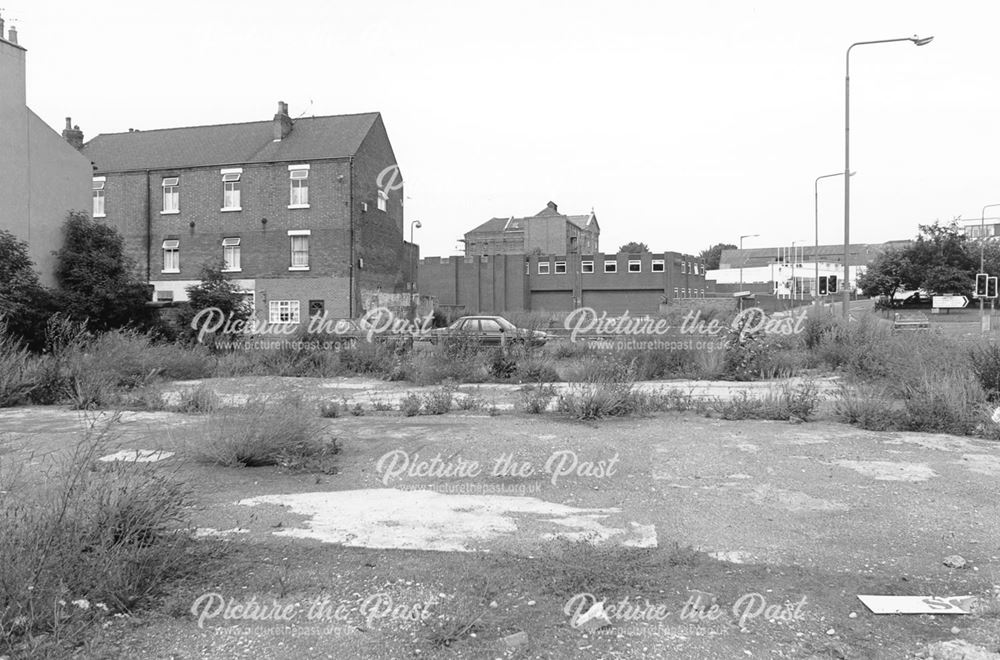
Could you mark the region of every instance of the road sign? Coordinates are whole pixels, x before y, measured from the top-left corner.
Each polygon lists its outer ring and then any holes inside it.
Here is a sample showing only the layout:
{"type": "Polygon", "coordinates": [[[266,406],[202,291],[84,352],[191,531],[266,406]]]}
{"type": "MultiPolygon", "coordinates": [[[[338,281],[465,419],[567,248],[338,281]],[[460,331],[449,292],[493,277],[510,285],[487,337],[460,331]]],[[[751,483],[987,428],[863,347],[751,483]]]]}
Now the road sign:
{"type": "Polygon", "coordinates": [[[958,309],[966,307],[969,301],[966,296],[952,295],[941,295],[932,297],[932,307],[935,308],[949,309],[953,308],[958,309]]]}

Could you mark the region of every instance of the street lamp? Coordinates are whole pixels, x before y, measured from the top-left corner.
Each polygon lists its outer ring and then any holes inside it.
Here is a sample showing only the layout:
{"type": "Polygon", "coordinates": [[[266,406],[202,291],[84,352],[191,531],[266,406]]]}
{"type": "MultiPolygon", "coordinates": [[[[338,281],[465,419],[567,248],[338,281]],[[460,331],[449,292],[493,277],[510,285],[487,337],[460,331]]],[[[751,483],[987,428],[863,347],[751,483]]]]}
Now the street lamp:
{"type": "MultiPolygon", "coordinates": [[[[818,241],[818,184],[821,179],[829,178],[843,175],[843,172],[837,172],[816,177],[814,184],[814,225],[815,229],[814,240],[814,252],[815,268],[813,292],[814,301],[817,306],[819,302],[818,287],[819,280],[818,241]]],[[[851,171],[850,176],[856,174],[851,171]]]]}
{"type": "Polygon", "coordinates": [[[856,46],[910,41],[917,46],[923,46],[931,42],[934,37],[921,38],[913,35],[913,37],[857,42],[848,47],[845,58],[845,157],[844,177],[845,191],[844,216],[844,273],[842,286],[843,290],[843,312],[844,318],[849,318],[850,289],[849,284],[849,240],[850,218],[850,120],[850,78],[849,71],[851,50],[856,46]]]}
{"type": "MultiPolygon", "coordinates": [[[[743,254],[743,240],[746,238],[759,237],[758,233],[753,235],[741,235],[739,238],[739,245],[741,261],[740,260],[739,277],[739,289],[738,293],[742,293],[743,289],[743,266],[747,258],[743,254]]],[[[740,309],[742,312],[742,294],[740,297],[740,309]]]]}
{"type": "Polygon", "coordinates": [[[414,265],[414,251],[415,247],[414,238],[414,228],[422,228],[422,223],[418,220],[411,221],[410,241],[411,245],[410,254],[410,274],[411,278],[410,285],[411,294],[410,299],[410,306],[413,310],[413,302],[416,285],[415,281],[416,277],[414,265]]]}
{"type": "MultiPolygon", "coordinates": [[[[981,221],[980,246],[981,255],[979,272],[981,273],[985,272],[984,252],[985,240],[986,236],[985,231],[985,213],[987,209],[994,207],[1000,207],[1000,203],[985,205],[982,210],[981,221]]],[[[980,297],[980,303],[981,331],[985,326],[984,297],[980,297]]]]}

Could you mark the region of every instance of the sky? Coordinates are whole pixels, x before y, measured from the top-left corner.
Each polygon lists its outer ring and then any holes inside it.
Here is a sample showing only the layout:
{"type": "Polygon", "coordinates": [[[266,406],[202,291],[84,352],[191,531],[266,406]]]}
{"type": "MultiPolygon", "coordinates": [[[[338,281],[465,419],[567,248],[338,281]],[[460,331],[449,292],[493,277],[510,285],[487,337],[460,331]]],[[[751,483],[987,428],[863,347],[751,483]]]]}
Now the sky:
{"type": "MultiPolygon", "coordinates": [[[[377,3],[301,0],[292,3],[195,1],[5,0],[2,13],[28,51],[28,105],[58,131],[70,115],[88,139],[101,133],[271,119],[281,99],[293,117],[381,111],[406,185],[406,237],[412,219],[422,222],[414,237],[424,256],[457,254],[461,235],[490,218],[533,215],[553,200],[565,214],[597,213],[603,251],[612,252],[627,241],[643,241],[654,251],[698,252],[718,242],[739,243],[757,247],[814,242],[814,179],[844,170],[845,52],[853,42],[913,36],[935,36],[924,48],[905,42],[854,47],[851,56],[851,242],[914,238],[920,224],[979,219],[983,205],[1000,202],[1000,43],[1000,3],[928,0],[830,2],[714,0],[700,2],[515,0],[505,2],[382,0],[377,3]]],[[[819,243],[844,242],[843,180],[837,177],[819,182],[819,243]]]]}

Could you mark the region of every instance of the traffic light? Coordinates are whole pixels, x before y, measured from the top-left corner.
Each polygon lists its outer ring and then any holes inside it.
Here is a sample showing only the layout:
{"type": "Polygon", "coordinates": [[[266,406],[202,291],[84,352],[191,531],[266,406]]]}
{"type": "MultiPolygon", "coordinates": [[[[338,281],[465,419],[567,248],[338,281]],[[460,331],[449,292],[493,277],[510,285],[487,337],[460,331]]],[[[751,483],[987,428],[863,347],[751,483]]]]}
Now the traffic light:
{"type": "Polygon", "coordinates": [[[836,275],[829,275],[828,278],[828,292],[831,294],[837,293],[837,287],[838,279],[836,275]]]}
{"type": "Polygon", "coordinates": [[[828,276],[819,276],[819,290],[818,292],[820,296],[828,295],[828,276]]]}
{"type": "Polygon", "coordinates": [[[976,277],[975,297],[986,297],[987,293],[988,279],[988,274],[984,273],[978,273],[976,277]]]}
{"type": "Polygon", "coordinates": [[[987,286],[986,297],[993,299],[997,298],[997,285],[998,279],[995,275],[994,277],[988,277],[987,282],[987,286]]]}

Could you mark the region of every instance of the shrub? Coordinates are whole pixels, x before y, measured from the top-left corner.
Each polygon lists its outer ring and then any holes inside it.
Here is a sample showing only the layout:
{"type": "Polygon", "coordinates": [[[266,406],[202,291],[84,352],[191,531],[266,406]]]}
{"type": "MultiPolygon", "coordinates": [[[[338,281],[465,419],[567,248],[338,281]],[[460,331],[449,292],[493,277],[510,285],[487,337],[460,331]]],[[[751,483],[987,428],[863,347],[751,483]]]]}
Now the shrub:
{"type": "Polygon", "coordinates": [[[904,403],[907,430],[950,433],[959,435],[970,434],[974,431],[981,420],[982,407],[985,402],[985,395],[975,378],[970,373],[936,373],[925,375],[919,383],[907,385],[904,403]]]}
{"type": "Polygon", "coordinates": [[[873,385],[861,382],[852,386],[841,385],[834,398],[834,415],[838,420],[867,430],[882,431],[892,430],[905,427],[904,416],[887,392],[884,386],[873,385]]]}
{"type": "Polygon", "coordinates": [[[326,459],[339,451],[335,438],[326,437],[321,421],[304,410],[301,397],[287,397],[276,401],[252,399],[239,408],[220,408],[210,413],[201,428],[202,432],[188,443],[188,450],[201,460],[229,467],[253,467],[275,465],[298,469],[313,458],[326,459]]]}
{"type": "Polygon", "coordinates": [[[400,409],[403,414],[408,417],[419,415],[422,405],[422,399],[416,393],[410,393],[400,402],[400,409]]]}
{"type": "Polygon", "coordinates": [[[336,401],[329,401],[320,403],[320,415],[325,418],[340,418],[343,414],[341,403],[336,401]]]}
{"type": "Polygon", "coordinates": [[[14,406],[26,402],[31,392],[37,387],[36,376],[36,361],[31,355],[27,348],[12,336],[6,333],[5,328],[0,324],[0,407],[14,406]]]}
{"type": "Polygon", "coordinates": [[[175,411],[183,413],[209,413],[221,408],[221,400],[211,388],[203,384],[195,388],[185,390],[180,393],[180,402],[175,407],[175,411]]]}
{"type": "Polygon", "coordinates": [[[427,394],[423,398],[423,408],[426,413],[434,415],[444,414],[450,411],[452,407],[454,396],[454,388],[450,387],[443,387],[427,394]]]}
{"type": "Polygon", "coordinates": [[[518,362],[515,375],[523,382],[541,383],[546,382],[554,382],[559,380],[559,375],[556,371],[550,360],[536,355],[537,356],[526,357],[518,362]]]}
{"type": "Polygon", "coordinates": [[[759,397],[755,397],[743,390],[730,400],[716,400],[712,406],[724,419],[731,420],[756,419],[769,420],[784,420],[799,419],[806,421],[811,418],[820,401],[815,383],[807,382],[795,386],[784,383],[777,392],[771,391],[759,397]]]}
{"type": "Polygon", "coordinates": [[[624,365],[611,363],[598,366],[586,382],[572,386],[570,390],[559,396],[558,410],[580,420],[591,420],[605,417],[624,416],[634,414],[647,414],[659,408],[660,401],[655,397],[636,391],[634,385],[634,364],[624,365]]]}
{"type": "Polygon", "coordinates": [[[529,414],[539,414],[546,411],[551,401],[557,394],[553,386],[540,384],[536,386],[530,386],[522,390],[521,394],[522,400],[522,407],[525,412],[529,414]]]}
{"type": "Polygon", "coordinates": [[[969,357],[972,369],[987,397],[991,401],[997,401],[1000,397],[1000,346],[992,342],[981,342],[971,347],[969,357]]]}
{"type": "Polygon", "coordinates": [[[117,415],[100,428],[92,426],[62,465],[53,467],[43,487],[30,488],[9,475],[0,486],[0,555],[5,559],[0,585],[0,644],[16,651],[32,638],[44,634],[70,646],[78,642],[89,622],[108,613],[133,611],[159,593],[168,580],[186,573],[192,564],[188,516],[188,490],[160,469],[137,462],[95,463],[95,459],[108,447],[108,429],[117,421],[117,415]]]}
{"type": "Polygon", "coordinates": [[[354,416],[364,416],[365,411],[361,403],[359,402],[354,405],[351,409],[351,414],[354,416]]]}

